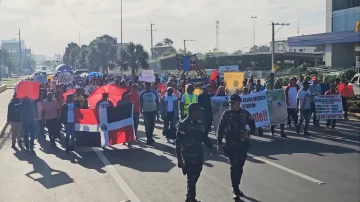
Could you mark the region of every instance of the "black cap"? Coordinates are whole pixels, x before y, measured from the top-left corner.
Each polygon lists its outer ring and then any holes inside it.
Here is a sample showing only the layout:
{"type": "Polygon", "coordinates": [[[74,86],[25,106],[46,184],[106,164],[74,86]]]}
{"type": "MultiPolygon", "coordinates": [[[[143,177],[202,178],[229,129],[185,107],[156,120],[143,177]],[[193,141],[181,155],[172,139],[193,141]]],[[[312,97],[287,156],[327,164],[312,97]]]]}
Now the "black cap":
{"type": "Polygon", "coordinates": [[[188,109],[189,113],[199,110],[202,110],[204,108],[200,108],[202,107],[197,103],[193,103],[189,105],[188,109]]]}
{"type": "Polygon", "coordinates": [[[240,101],[241,103],[242,100],[240,96],[241,95],[236,94],[232,94],[229,98],[228,100],[229,102],[233,102],[240,101]]]}

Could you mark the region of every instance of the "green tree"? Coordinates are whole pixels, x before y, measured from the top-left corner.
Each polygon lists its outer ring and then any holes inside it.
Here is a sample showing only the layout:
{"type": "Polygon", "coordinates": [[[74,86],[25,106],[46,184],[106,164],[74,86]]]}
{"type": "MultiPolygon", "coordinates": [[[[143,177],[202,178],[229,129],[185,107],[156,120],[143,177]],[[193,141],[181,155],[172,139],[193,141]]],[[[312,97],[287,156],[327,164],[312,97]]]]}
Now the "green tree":
{"type": "Polygon", "coordinates": [[[150,68],[149,67],[149,62],[148,64],[149,57],[149,53],[145,51],[143,46],[140,44],[135,44],[131,41],[128,46],[124,49],[120,51],[118,64],[119,64],[122,71],[126,71],[130,69],[131,70],[132,78],[134,78],[136,73],[137,73],[139,68],[146,69],[150,68]]]}
{"type": "Polygon", "coordinates": [[[89,46],[93,49],[94,48],[97,50],[92,50],[91,56],[95,58],[91,60],[97,64],[96,67],[100,66],[102,70],[104,73],[108,73],[108,68],[110,63],[115,63],[117,59],[117,52],[118,50],[117,39],[108,35],[104,35],[102,36],[97,38],[91,42],[89,46]]]}
{"type": "Polygon", "coordinates": [[[266,46],[266,45],[259,46],[255,45],[256,46],[251,47],[249,52],[253,53],[256,52],[270,52],[270,46],[266,46]]]}
{"type": "MultiPolygon", "coordinates": [[[[63,58],[63,62],[68,65],[72,66],[76,65],[71,61],[72,56],[71,54],[74,49],[78,49],[79,48],[78,44],[77,44],[73,42],[72,42],[68,44],[65,50],[65,52],[63,58]]],[[[75,61],[74,59],[73,62],[75,61]]]]}
{"type": "Polygon", "coordinates": [[[168,46],[173,45],[173,41],[171,39],[167,38],[166,38],[164,39],[163,40],[163,44],[166,45],[170,45],[168,46]]]}
{"type": "Polygon", "coordinates": [[[242,50],[238,50],[233,53],[234,54],[242,54],[244,52],[242,50]]]}

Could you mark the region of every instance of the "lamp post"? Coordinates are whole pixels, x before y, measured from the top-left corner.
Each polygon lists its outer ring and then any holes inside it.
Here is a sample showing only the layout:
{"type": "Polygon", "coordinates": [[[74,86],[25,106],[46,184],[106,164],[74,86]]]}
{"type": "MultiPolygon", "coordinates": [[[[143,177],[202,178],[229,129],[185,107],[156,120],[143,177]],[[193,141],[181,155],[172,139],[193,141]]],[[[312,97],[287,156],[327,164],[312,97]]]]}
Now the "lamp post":
{"type": "Polygon", "coordinates": [[[257,18],[257,16],[253,16],[251,17],[253,20],[253,48],[255,45],[255,22],[257,18]]]}
{"type": "Polygon", "coordinates": [[[84,27],[80,29],[72,28],[74,27],[69,27],[69,29],[76,29],[74,30],[78,31],[78,41],[79,45],[78,43],[79,47],[81,47],[81,31],[89,27],[84,27]]]}

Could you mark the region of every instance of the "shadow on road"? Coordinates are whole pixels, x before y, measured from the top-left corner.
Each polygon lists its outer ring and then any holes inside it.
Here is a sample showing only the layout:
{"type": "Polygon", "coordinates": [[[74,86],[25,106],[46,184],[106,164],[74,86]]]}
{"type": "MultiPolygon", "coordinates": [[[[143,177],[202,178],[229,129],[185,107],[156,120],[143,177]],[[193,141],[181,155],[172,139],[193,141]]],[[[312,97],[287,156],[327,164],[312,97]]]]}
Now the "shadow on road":
{"type": "Polygon", "coordinates": [[[28,163],[33,165],[33,171],[30,172],[24,175],[35,181],[37,181],[41,184],[46,188],[49,189],[57,187],[68,184],[73,183],[74,181],[68,174],[64,172],[59,170],[53,169],[42,159],[40,158],[35,154],[31,154],[16,150],[15,156],[21,161],[27,161],[28,163]],[[42,176],[38,178],[34,177],[38,175],[38,174],[42,176]]]}

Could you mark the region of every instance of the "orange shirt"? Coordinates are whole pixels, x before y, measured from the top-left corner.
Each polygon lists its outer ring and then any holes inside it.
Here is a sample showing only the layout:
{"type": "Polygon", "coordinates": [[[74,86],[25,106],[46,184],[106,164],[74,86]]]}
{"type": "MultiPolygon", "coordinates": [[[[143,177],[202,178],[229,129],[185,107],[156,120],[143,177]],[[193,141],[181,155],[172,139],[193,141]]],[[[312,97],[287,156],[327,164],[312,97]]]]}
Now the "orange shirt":
{"type": "Polygon", "coordinates": [[[134,112],[140,112],[140,95],[139,97],[138,93],[134,92],[131,92],[129,95],[129,99],[134,105],[134,112]]]}

